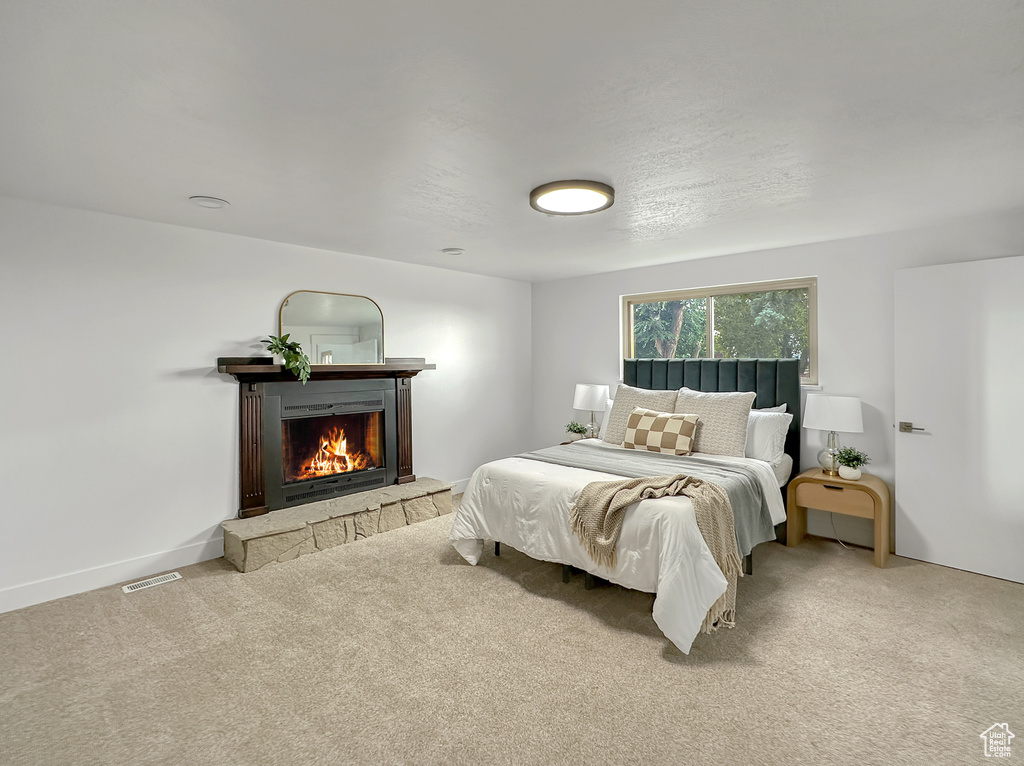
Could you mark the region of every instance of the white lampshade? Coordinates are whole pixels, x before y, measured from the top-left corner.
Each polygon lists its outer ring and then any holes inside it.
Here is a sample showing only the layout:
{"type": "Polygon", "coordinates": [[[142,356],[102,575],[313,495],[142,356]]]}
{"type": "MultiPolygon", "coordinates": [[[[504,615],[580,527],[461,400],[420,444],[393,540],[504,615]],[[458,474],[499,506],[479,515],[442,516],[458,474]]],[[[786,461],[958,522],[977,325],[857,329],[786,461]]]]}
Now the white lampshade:
{"type": "Polygon", "coordinates": [[[863,433],[862,405],[859,397],[837,396],[830,396],[818,394],[807,394],[803,416],[803,427],[809,429],[853,433],[863,433]]]}
{"type": "Polygon", "coordinates": [[[573,405],[573,409],[595,412],[604,411],[606,406],[606,402],[609,396],[609,387],[606,385],[592,384],[576,384],[573,405]]]}

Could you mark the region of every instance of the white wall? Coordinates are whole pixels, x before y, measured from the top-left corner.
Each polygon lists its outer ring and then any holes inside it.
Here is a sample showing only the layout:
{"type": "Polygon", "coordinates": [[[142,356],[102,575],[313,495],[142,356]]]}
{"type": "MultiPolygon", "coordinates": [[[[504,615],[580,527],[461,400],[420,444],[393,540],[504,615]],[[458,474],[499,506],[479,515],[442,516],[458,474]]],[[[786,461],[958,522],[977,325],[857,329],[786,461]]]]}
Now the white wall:
{"type": "Polygon", "coordinates": [[[479,463],[527,448],[531,402],[531,292],[528,284],[0,198],[0,323],[6,335],[0,417],[0,612],[221,555],[220,522],[237,513],[238,383],[215,371],[216,357],[260,352],[259,338],[276,331],[281,299],[297,288],[361,294],[375,298],[385,313],[388,357],[426,357],[438,370],[420,373],[413,382],[414,466],[417,475],[464,481],[479,463]]]}
{"type": "MultiPolygon", "coordinates": [[[[564,423],[580,414],[571,409],[574,382],[606,382],[613,386],[620,376],[620,296],[624,294],[809,276],[818,276],[819,380],[825,393],[860,396],[864,402],[865,434],[841,436],[841,443],[865,450],[873,459],[867,470],[894,484],[894,403],[893,274],[897,268],[1014,255],[1024,252],[1024,211],[962,220],[927,229],[720,257],[538,284],[533,286],[533,321],[534,401],[533,446],[555,443],[564,437],[564,423]]],[[[836,515],[835,523],[842,539],[871,546],[871,521],[836,515]]],[[[816,453],[824,444],[824,433],[805,430],[802,451],[803,468],[814,466],[816,453]]],[[[828,514],[809,513],[809,532],[832,536],[828,514]]],[[[951,365],[962,349],[948,349],[951,365]]]]}

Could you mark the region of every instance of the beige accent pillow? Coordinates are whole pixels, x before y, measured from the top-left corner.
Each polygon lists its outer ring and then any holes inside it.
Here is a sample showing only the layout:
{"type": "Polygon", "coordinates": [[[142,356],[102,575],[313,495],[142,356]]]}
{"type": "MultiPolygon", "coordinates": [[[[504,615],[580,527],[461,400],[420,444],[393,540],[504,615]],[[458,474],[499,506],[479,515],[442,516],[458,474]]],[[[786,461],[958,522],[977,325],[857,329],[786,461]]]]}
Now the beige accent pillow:
{"type": "Polygon", "coordinates": [[[678,391],[674,412],[698,415],[699,423],[692,448],[692,452],[740,457],[744,457],[750,411],[756,396],[756,392],[699,392],[684,387],[678,391]]]}
{"type": "Polygon", "coordinates": [[[615,397],[611,404],[611,412],[608,416],[608,427],[601,437],[610,444],[621,446],[626,436],[626,423],[636,408],[641,407],[646,410],[655,410],[660,413],[671,413],[676,404],[676,391],[655,391],[645,388],[635,388],[620,382],[615,390],[615,397]]]}
{"type": "Polygon", "coordinates": [[[637,407],[663,412],[672,412],[676,399],[677,392],[674,390],[660,391],[636,388],[619,383],[609,416],[606,433],[602,435],[603,441],[620,447],[624,441],[627,422],[633,410],[637,407]]]}
{"type": "Polygon", "coordinates": [[[697,428],[698,420],[697,415],[660,412],[637,407],[633,410],[627,422],[626,433],[622,446],[631,449],[644,450],[666,454],[685,455],[690,454],[693,436],[697,428]]]}

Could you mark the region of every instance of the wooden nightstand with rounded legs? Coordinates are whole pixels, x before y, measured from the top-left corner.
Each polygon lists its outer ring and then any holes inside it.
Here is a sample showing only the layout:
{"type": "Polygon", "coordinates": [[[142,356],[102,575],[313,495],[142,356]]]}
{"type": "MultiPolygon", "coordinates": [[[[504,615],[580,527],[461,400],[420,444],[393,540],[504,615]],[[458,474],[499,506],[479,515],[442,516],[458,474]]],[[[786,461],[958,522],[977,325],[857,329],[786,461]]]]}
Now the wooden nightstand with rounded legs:
{"type": "Polygon", "coordinates": [[[885,567],[889,553],[889,538],[891,495],[888,485],[878,477],[864,473],[860,479],[853,481],[825,474],[820,468],[813,468],[802,473],[790,482],[787,494],[787,546],[792,547],[800,544],[807,534],[807,507],[831,512],[872,519],[874,523],[874,538],[875,562],[878,567],[885,567]]]}

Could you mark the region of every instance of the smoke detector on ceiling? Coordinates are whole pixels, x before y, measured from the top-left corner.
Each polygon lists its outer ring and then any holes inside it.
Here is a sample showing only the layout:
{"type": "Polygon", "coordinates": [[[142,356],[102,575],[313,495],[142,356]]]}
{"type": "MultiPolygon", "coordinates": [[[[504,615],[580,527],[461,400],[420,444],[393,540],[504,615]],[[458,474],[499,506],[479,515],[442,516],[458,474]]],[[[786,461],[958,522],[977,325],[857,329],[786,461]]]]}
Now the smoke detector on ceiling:
{"type": "Polygon", "coordinates": [[[189,197],[189,201],[198,206],[209,209],[219,209],[229,205],[230,203],[223,199],[209,196],[197,195],[189,197]]]}

